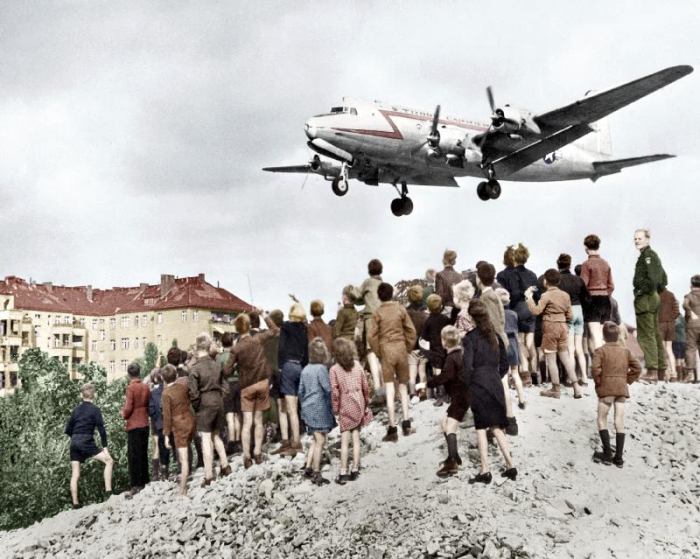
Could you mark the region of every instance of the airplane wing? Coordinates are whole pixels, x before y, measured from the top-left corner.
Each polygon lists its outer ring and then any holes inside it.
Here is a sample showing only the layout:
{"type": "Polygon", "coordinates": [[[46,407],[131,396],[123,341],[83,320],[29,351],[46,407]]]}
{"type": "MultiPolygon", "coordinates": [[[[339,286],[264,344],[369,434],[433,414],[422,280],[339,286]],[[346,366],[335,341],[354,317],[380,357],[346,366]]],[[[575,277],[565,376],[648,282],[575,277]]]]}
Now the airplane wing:
{"type": "Polygon", "coordinates": [[[675,157],[674,155],[666,154],[658,154],[654,155],[644,156],[623,159],[602,161],[592,162],[597,176],[603,176],[620,172],[624,168],[662,160],[675,157]]]}
{"type": "Polygon", "coordinates": [[[261,170],[271,172],[294,173],[306,173],[312,171],[310,163],[305,165],[288,166],[270,167],[266,167],[261,170]]]}
{"type": "Polygon", "coordinates": [[[493,159],[493,165],[497,176],[505,177],[527,166],[545,155],[578,139],[592,131],[590,124],[647,95],[693,72],[692,66],[683,65],[668,68],[620,86],[586,97],[564,107],[534,117],[535,122],[540,126],[543,137],[521,148],[493,159]]]}

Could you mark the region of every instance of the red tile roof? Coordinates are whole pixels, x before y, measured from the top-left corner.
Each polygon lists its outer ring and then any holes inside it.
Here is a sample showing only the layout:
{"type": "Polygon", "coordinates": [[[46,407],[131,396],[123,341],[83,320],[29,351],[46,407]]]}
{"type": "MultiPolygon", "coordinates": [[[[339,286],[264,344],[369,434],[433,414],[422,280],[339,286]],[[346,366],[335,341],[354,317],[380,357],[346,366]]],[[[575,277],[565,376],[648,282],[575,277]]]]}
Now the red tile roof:
{"type": "Polygon", "coordinates": [[[182,308],[200,308],[228,312],[243,312],[253,310],[251,306],[225,289],[213,286],[204,280],[204,274],[194,277],[175,278],[171,276],[163,276],[161,284],[135,287],[117,287],[110,289],[94,289],[84,286],[70,287],[45,284],[28,283],[24,279],[13,276],[6,277],[4,281],[0,281],[0,294],[14,295],[16,309],[68,313],[79,315],[101,316],[132,312],[140,312],[182,308]]]}

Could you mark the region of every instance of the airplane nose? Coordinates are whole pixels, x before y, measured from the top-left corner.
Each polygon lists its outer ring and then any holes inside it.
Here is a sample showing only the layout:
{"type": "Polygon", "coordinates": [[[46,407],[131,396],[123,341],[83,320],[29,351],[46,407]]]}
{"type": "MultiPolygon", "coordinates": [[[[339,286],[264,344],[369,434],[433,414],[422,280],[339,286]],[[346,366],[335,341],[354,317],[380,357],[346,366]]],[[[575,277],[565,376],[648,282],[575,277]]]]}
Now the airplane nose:
{"type": "Polygon", "coordinates": [[[310,141],[316,138],[317,132],[317,128],[313,124],[308,121],[307,121],[305,125],[305,132],[310,141]]]}

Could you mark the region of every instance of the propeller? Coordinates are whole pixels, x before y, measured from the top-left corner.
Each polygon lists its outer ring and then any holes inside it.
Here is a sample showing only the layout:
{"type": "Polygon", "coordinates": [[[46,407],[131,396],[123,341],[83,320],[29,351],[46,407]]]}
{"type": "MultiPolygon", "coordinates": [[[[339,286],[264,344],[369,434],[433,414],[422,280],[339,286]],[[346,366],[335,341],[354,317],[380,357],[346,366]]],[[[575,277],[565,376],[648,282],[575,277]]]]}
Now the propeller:
{"type": "Polygon", "coordinates": [[[491,86],[487,86],[486,91],[489,104],[492,114],[491,119],[492,123],[492,127],[496,128],[504,124],[505,118],[504,111],[501,109],[496,107],[493,91],[491,86]]]}
{"type": "Polygon", "coordinates": [[[427,138],[427,142],[432,148],[436,148],[439,146],[440,136],[438,128],[439,122],[440,111],[441,109],[440,105],[437,105],[435,111],[432,122],[430,133],[427,138]]]}

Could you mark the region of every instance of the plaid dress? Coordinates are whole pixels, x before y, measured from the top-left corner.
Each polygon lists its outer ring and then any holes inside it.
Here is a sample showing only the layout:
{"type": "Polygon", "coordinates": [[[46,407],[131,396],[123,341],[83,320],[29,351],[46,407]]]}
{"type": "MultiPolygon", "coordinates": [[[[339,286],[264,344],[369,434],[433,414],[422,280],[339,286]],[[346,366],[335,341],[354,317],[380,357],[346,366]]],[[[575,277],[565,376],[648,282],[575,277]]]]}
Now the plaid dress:
{"type": "Polygon", "coordinates": [[[298,393],[301,405],[301,418],[311,432],[330,432],[336,425],[331,405],[331,390],[328,370],[324,364],[310,364],[302,369],[298,393]]]}
{"type": "Polygon", "coordinates": [[[365,425],[372,419],[372,414],[368,407],[369,397],[368,383],[362,367],[356,360],[351,371],[347,371],[337,364],[330,369],[330,379],[333,411],[338,417],[341,431],[349,431],[365,425]]]}

